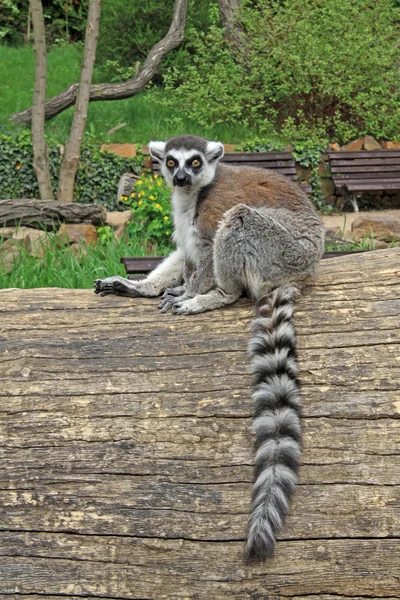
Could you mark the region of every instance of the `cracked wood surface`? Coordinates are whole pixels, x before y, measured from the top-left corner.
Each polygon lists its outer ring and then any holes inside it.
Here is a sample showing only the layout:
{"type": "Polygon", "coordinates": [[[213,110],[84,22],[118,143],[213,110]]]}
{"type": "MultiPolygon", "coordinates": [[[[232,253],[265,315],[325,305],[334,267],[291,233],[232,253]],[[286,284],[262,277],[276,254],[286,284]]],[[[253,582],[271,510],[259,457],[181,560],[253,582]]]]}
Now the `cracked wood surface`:
{"type": "Polygon", "coordinates": [[[155,300],[95,296],[90,290],[0,290],[1,327],[0,390],[0,600],[54,600],[61,597],[112,600],[263,600],[269,598],[301,600],[395,599],[400,597],[400,250],[393,249],[322,261],[318,277],[298,301],[295,310],[303,407],[302,415],[304,447],[300,482],[273,559],[264,565],[247,567],[241,562],[252,478],[251,387],[246,350],[253,307],[246,300],[222,310],[191,317],[158,314],[155,300]]]}

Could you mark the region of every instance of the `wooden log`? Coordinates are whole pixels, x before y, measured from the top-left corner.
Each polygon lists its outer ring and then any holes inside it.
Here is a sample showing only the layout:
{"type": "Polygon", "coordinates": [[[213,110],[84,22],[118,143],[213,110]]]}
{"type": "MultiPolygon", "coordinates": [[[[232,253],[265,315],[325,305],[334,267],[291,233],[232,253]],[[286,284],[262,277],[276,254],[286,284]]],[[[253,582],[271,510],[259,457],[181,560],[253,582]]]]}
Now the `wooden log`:
{"type": "Polygon", "coordinates": [[[106,216],[106,212],[105,207],[93,204],[93,205],[74,203],[66,203],[54,201],[44,201],[32,199],[7,199],[0,201],[0,227],[21,225],[42,228],[49,230],[59,226],[61,222],[72,223],[91,223],[97,226],[105,222],[106,216]]]}
{"type": "Polygon", "coordinates": [[[262,565],[248,567],[243,564],[243,547],[252,482],[251,387],[246,349],[254,309],[246,299],[222,310],[189,317],[159,314],[154,299],[99,298],[88,290],[4,290],[0,292],[1,327],[0,396],[0,599],[78,598],[109,599],[263,600],[269,598],[338,600],[400,597],[400,522],[400,360],[400,248],[324,260],[317,277],[296,304],[295,318],[302,389],[304,451],[298,489],[273,559],[262,565]]]}

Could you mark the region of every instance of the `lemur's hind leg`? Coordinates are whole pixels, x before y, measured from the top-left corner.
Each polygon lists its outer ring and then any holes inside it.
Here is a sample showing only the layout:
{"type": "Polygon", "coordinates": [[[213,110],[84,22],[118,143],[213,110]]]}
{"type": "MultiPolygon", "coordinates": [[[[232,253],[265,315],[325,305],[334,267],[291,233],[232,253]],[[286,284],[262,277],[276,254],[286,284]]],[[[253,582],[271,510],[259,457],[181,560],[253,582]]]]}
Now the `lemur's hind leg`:
{"type": "Polygon", "coordinates": [[[246,288],[255,301],[278,286],[299,281],[307,271],[308,265],[305,251],[294,231],[273,218],[274,211],[259,210],[240,204],[225,213],[214,239],[214,272],[217,286],[206,294],[198,295],[191,299],[175,303],[172,309],[175,314],[192,314],[215,309],[234,302],[246,288]]]}

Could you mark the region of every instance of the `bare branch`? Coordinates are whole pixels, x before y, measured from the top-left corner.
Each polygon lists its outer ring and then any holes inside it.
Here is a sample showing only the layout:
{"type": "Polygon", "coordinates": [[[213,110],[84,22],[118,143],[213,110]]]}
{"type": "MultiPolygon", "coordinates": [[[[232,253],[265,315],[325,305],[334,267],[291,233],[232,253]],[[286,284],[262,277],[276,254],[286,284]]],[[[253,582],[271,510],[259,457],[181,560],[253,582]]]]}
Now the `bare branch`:
{"type": "MultiPolygon", "coordinates": [[[[100,84],[91,86],[89,102],[103,101],[127,98],[135,95],[144,89],[154,76],[163,57],[173,49],[179,46],[183,39],[186,19],[188,0],[175,0],[173,16],[169,30],[165,37],[152,48],[139,72],[131,79],[125,82],[117,84],[100,84]]],[[[50,119],[75,104],[79,84],[75,83],[61,93],[47,101],[45,107],[45,118],[50,119]]],[[[33,110],[30,108],[9,117],[12,121],[30,123],[33,110]]]]}

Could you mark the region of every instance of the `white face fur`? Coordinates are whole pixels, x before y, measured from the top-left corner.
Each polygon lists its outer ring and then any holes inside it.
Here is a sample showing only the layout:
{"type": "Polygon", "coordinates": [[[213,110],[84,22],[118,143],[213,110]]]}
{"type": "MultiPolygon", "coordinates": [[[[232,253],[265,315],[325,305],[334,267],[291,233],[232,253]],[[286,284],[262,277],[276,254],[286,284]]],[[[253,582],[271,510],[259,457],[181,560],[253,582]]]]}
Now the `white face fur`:
{"type": "Polygon", "coordinates": [[[223,145],[219,142],[206,142],[205,152],[199,148],[186,149],[181,147],[171,147],[166,152],[166,143],[151,141],[149,147],[151,156],[156,159],[161,163],[161,171],[168,184],[172,186],[181,188],[189,193],[192,189],[198,189],[207,185],[214,179],[215,171],[218,161],[224,155],[224,150],[223,145]]]}

